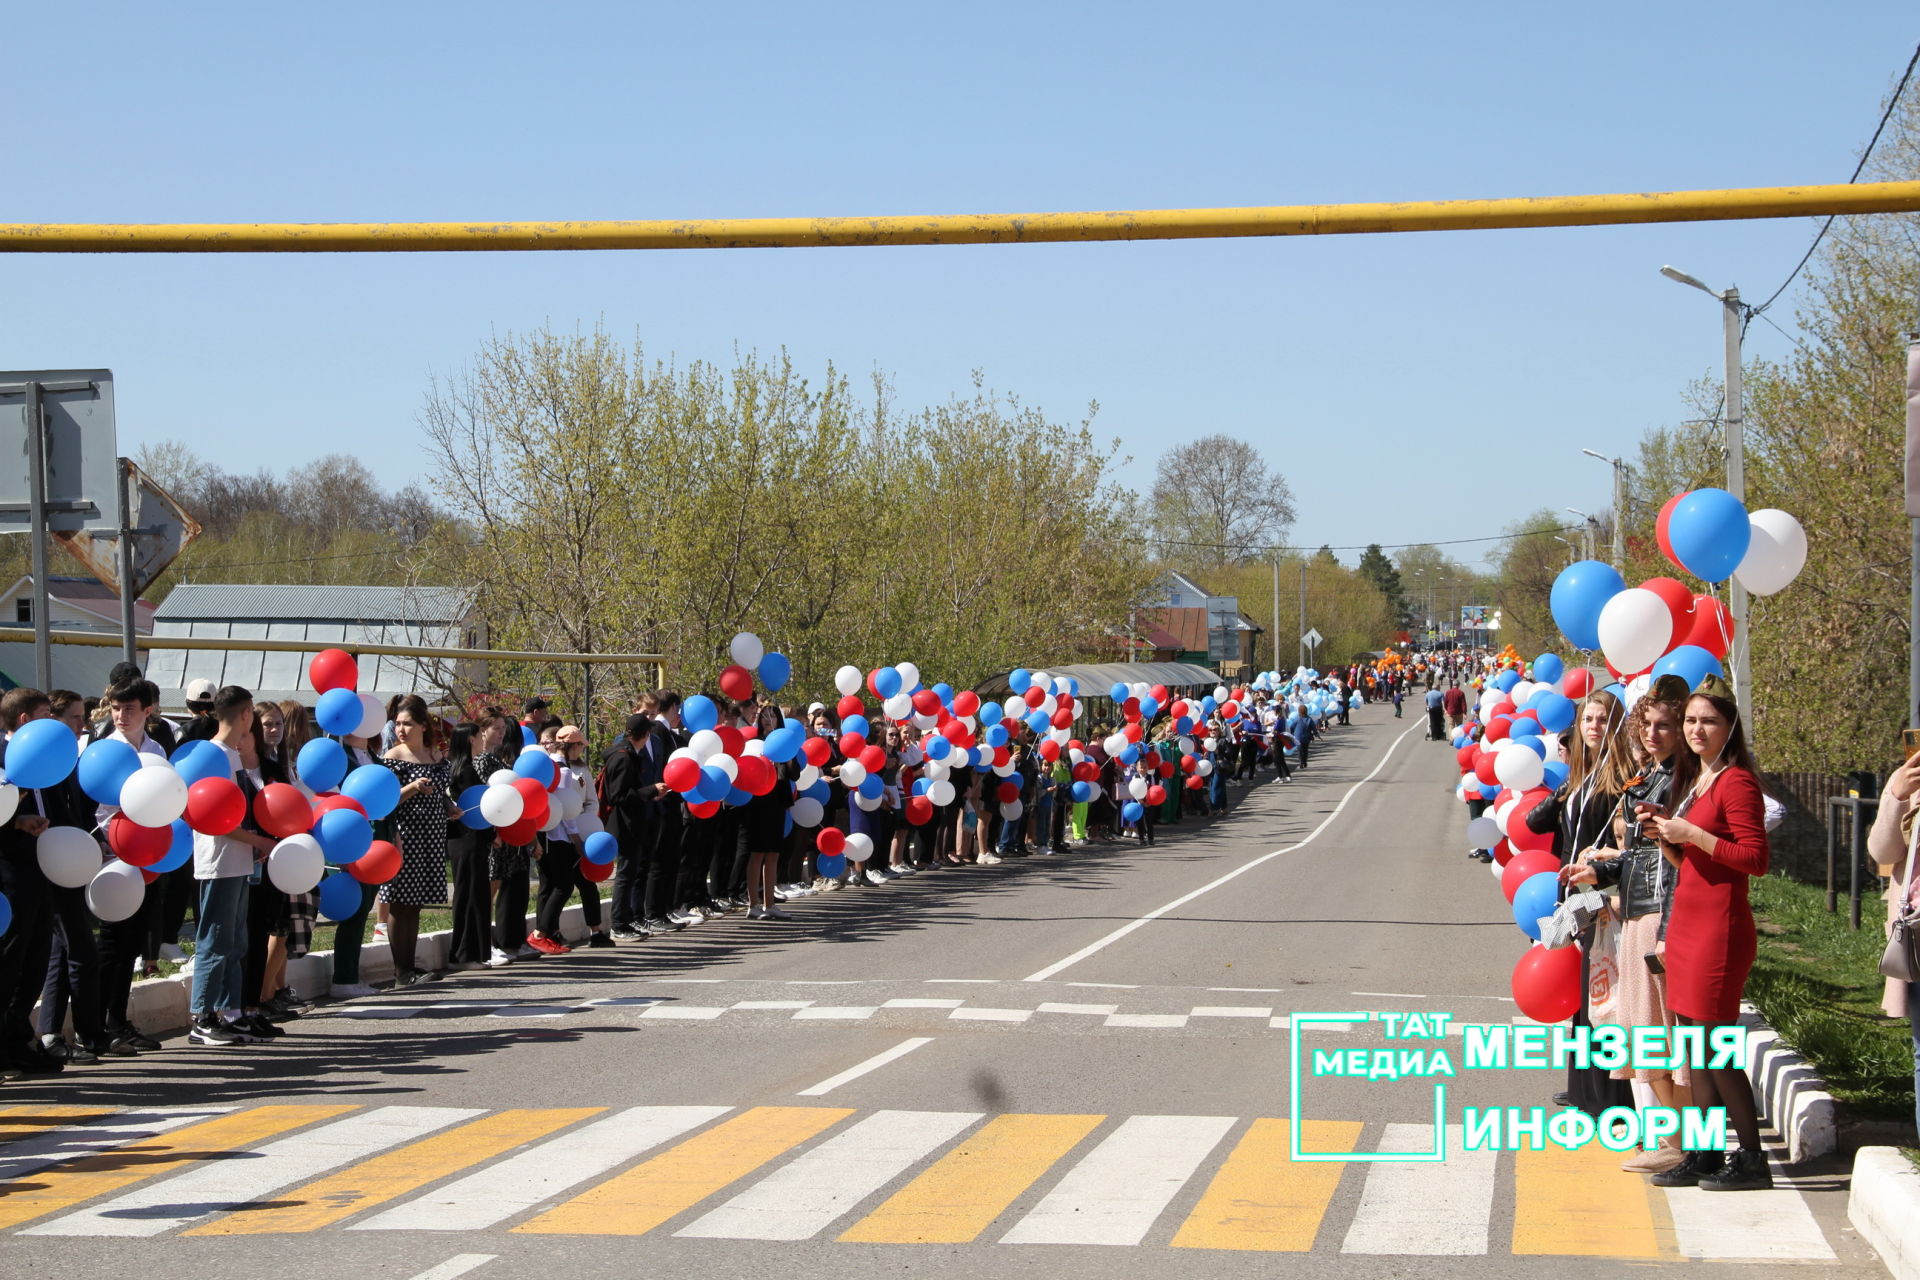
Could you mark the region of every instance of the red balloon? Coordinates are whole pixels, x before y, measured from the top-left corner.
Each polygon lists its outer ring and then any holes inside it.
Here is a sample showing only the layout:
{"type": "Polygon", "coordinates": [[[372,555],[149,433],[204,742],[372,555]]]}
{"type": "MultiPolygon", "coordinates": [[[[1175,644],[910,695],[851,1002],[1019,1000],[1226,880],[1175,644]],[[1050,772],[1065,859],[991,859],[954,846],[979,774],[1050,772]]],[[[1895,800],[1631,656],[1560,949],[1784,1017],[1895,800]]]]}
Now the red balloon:
{"type": "MultiPolygon", "coordinates": [[[[1551,853],[1554,837],[1551,831],[1542,833],[1533,831],[1522,824],[1519,828],[1518,834],[1510,837],[1510,842],[1515,849],[1522,852],[1538,852],[1551,853]]],[[[1523,802],[1522,809],[1532,807],[1523,802]]]]}
{"type": "Polygon", "coordinates": [[[1491,851],[1496,863],[1503,867],[1516,855],[1506,838],[1502,837],[1491,851]]]}
{"type": "Polygon", "coordinates": [[[736,757],[741,755],[747,739],[742,731],[730,725],[721,725],[714,730],[721,741],[723,753],[736,757]]]}
{"type": "Polygon", "coordinates": [[[802,752],[808,763],[816,767],[825,766],[832,756],[832,746],[826,739],[817,736],[808,738],[803,743],[802,752]]]}
{"type": "Polygon", "coordinates": [[[401,866],[402,858],[399,848],[389,841],[375,840],[362,857],[347,865],[346,870],[357,880],[364,884],[378,885],[387,883],[397,874],[401,866]]]}
{"type": "Polygon", "coordinates": [[[1474,776],[1484,785],[1497,785],[1498,779],[1495,773],[1495,753],[1481,750],[1473,765],[1474,776]]]}
{"type": "Polygon", "coordinates": [[[1240,708],[1238,702],[1231,699],[1221,705],[1220,710],[1222,717],[1230,720],[1238,716],[1240,708]]]}
{"type": "Polygon", "coordinates": [[[284,838],[308,831],[315,821],[312,807],[301,792],[288,784],[270,783],[255,796],[253,807],[255,819],[263,831],[275,837],[284,838]]]}
{"type": "Polygon", "coordinates": [[[868,745],[866,736],[855,733],[841,734],[837,742],[838,747],[844,758],[851,759],[859,758],[868,745]]]}
{"type": "Polygon", "coordinates": [[[1489,720],[1483,734],[1483,743],[1495,743],[1507,739],[1513,717],[1505,715],[1494,715],[1489,720]]]}
{"type": "Polygon", "coordinates": [[[158,874],[149,869],[143,867],[139,869],[143,879],[143,883],[150,884],[158,879],[158,874]]]}
{"type": "Polygon", "coordinates": [[[532,844],[539,831],[542,819],[537,821],[523,817],[520,821],[510,826],[496,829],[499,839],[505,844],[516,846],[524,846],[532,844]]]}
{"type": "Polygon", "coordinates": [[[916,711],[921,715],[932,716],[942,711],[942,704],[938,694],[930,689],[922,689],[916,693],[912,695],[911,701],[916,711]]]}
{"type": "Polygon", "coordinates": [[[860,752],[859,761],[869,774],[876,773],[884,769],[886,762],[886,753],[884,747],[876,744],[869,744],[860,752]]]}
{"type": "Polygon", "coordinates": [[[953,702],[953,713],[958,716],[971,716],[977,713],[980,705],[980,700],[977,694],[970,690],[964,690],[954,695],[953,702]]]}
{"type": "Polygon", "coordinates": [[[697,788],[702,779],[701,767],[698,761],[688,755],[668,760],[663,770],[662,780],[676,792],[687,793],[697,788]]]}
{"type": "Polygon", "coordinates": [[[343,809],[358,813],[363,817],[367,816],[363,804],[351,797],[335,792],[326,792],[316,797],[312,804],[316,822],[324,813],[339,809],[343,809]]]}
{"type": "Polygon", "coordinates": [[[1478,744],[1470,743],[1456,751],[1456,761],[1462,773],[1472,770],[1475,766],[1475,759],[1479,751],[1478,744]]]}
{"type": "Polygon", "coordinates": [[[738,761],[735,786],[752,796],[763,796],[772,791],[778,780],[774,765],[762,756],[741,756],[738,761]]]}
{"type": "MultiPolygon", "coordinates": [[[[516,778],[511,785],[522,794],[524,805],[521,817],[512,829],[530,826],[536,834],[545,823],[550,809],[547,789],[534,779],[516,778]]],[[[528,839],[514,839],[507,842],[515,845],[528,843],[528,839]]]]}
{"type": "Polygon", "coordinates": [[[992,767],[999,767],[1004,766],[1011,762],[1011,750],[1007,747],[1003,746],[993,749],[992,767]]]}
{"type": "Polygon", "coordinates": [[[718,687],[723,694],[736,702],[744,701],[751,696],[753,690],[751,673],[739,665],[729,665],[722,670],[718,679],[718,687]]]}
{"type": "Polygon", "coordinates": [[[579,866],[579,870],[583,878],[592,883],[601,883],[611,878],[616,869],[616,863],[610,862],[603,864],[598,864],[586,859],[582,859],[579,866]]]}
{"type": "Polygon", "coordinates": [[[1671,546],[1669,531],[1670,518],[1674,510],[1682,499],[1686,496],[1686,491],[1674,495],[1667,500],[1657,513],[1655,527],[1656,541],[1661,554],[1677,567],[1684,570],[1685,566],[1681,565],[1671,546]]]}
{"type": "Polygon", "coordinates": [[[1173,762],[1163,760],[1157,767],[1157,774],[1162,778],[1171,778],[1175,771],[1175,766],[1173,762]]]}
{"type": "Polygon", "coordinates": [[[1666,604],[1671,618],[1671,628],[1668,650],[1681,644],[1691,627],[1695,600],[1692,591],[1684,584],[1670,577],[1656,577],[1641,583],[1640,588],[1655,593],[1666,604]]]}
{"type": "Polygon", "coordinates": [[[1567,671],[1561,680],[1561,692],[1567,697],[1577,700],[1586,697],[1593,688],[1592,672],[1581,666],[1567,671]]]}
{"type": "Polygon", "coordinates": [[[688,804],[688,812],[696,818],[705,819],[713,817],[720,809],[720,801],[706,801],[688,804]]]}
{"type": "Polygon", "coordinates": [[[909,797],[905,807],[906,817],[910,824],[917,826],[924,825],[932,818],[934,810],[932,802],[924,795],[909,797]]]}
{"type": "Polygon", "coordinates": [[[1571,946],[1554,949],[1534,945],[1522,955],[1512,971],[1511,989],[1516,1005],[1524,1015],[1546,1025],[1567,1020],[1577,1013],[1582,1003],[1580,979],[1581,953],[1579,947],[1571,946]]]}
{"type": "Polygon", "coordinates": [[[1535,851],[1526,851],[1518,854],[1504,865],[1501,880],[1502,891],[1510,904],[1521,884],[1533,875],[1545,872],[1558,872],[1560,862],[1550,853],[1535,851]]]}
{"type": "Polygon", "coordinates": [[[1063,708],[1056,711],[1051,718],[1050,723],[1054,729],[1065,729],[1070,728],[1073,722],[1072,711],[1063,708]]]}
{"type": "Polygon", "coordinates": [[[358,676],[356,659],[341,649],[327,649],[315,655],[310,661],[308,671],[310,682],[316,691],[322,693],[338,688],[353,689],[357,687],[358,676]]]}
{"type": "Polygon", "coordinates": [[[1729,608],[1709,595],[1696,596],[1692,622],[1684,642],[1707,650],[1719,660],[1725,660],[1735,633],[1735,627],[1729,608]]]}
{"type": "Polygon", "coordinates": [[[1029,687],[1023,696],[1023,700],[1029,708],[1037,708],[1045,701],[1046,692],[1036,685],[1029,687]]]}
{"type": "Polygon", "coordinates": [[[1060,744],[1052,739],[1046,739],[1039,744],[1038,751],[1042,758],[1049,762],[1057,761],[1061,752],[1060,744]]]}
{"type": "Polygon", "coordinates": [[[1197,768],[1198,760],[1195,756],[1188,754],[1180,757],[1179,766],[1182,771],[1189,774],[1193,774],[1197,768]]]}
{"type": "Polygon", "coordinates": [[[996,794],[999,803],[1005,804],[1014,802],[1020,798],[1021,790],[1020,784],[1009,779],[997,783],[996,794]]]}
{"type": "Polygon", "coordinates": [[[1205,784],[1205,780],[1197,776],[1190,776],[1186,781],[1186,787],[1191,790],[1201,790],[1205,784]]]}
{"type": "MultiPolygon", "coordinates": [[[[110,820],[107,833],[109,847],[122,861],[142,869],[164,858],[170,849],[172,841],[172,826],[153,828],[140,826],[121,813],[115,813],[110,820]]],[[[241,809],[244,815],[244,800],[241,809]]]]}
{"type": "Polygon", "coordinates": [[[840,698],[836,708],[838,717],[844,719],[856,715],[864,715],[865,707],[863,700],[856,694],[851,694],[840,698]]]}
{"type": "Polygon", "coordinates": [[[1146,798],[1146,803],[1150,806],[1157,807],[1166,804],[1167,794],[1165,787],[1160,785],[1154,785],[1149,787],[1146,798]]]}
{"type": "Polygon", "coordinates": [[[1144,728],[1138,723],[1132,723],[1125,726],[1121,733],[1129,742],[1138,743],[1144,739],[1144,728]]]}
{"type": "Polygon", "coordinates": [[[1100,774],[1099,766],[1088,760],[1084,760],[1071,768],[1071,777],[1076,781],[1097,782],[1100,774]]]}
{"type": "Polygon", "coordinates": [[[188,789],[188,801],[184,816],[190,827],[197,832],[214,836],[225,836],[241,825],[247,815],[247,804],[243,793],[231,777],[208,777],[194,782],[188,789]]]}
{"type": "Polygon", "coordinates": [[[822,826],[816,834],[816,848],[822,855],[833,856],[842,854],[846,847],[846,834],[836,828],[822,826]]]}
{"type": "Polygon", "coordinates": [[[1163,705],[1167,702],[1169,695],[1167,687],[1163,685],[1157,684],[1150,688],[1149,692],[1155,701],[1163,705]]]}

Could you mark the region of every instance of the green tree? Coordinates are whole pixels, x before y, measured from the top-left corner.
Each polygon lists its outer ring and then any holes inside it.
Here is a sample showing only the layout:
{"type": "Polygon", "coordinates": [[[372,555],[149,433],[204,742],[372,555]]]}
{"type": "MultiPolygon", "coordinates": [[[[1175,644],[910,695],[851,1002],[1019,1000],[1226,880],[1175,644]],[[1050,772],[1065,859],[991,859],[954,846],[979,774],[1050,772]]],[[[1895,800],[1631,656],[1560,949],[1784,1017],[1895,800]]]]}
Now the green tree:
{"type": "Polygon", "coordinates": [[[1370,544],[1363,553],[1357,565],[1357,572],[1376,586],[1385,598],[1396,625],[1405,626],[1408,616],[1408,604],[1399,572],[1377,544],[1370,544]]]}

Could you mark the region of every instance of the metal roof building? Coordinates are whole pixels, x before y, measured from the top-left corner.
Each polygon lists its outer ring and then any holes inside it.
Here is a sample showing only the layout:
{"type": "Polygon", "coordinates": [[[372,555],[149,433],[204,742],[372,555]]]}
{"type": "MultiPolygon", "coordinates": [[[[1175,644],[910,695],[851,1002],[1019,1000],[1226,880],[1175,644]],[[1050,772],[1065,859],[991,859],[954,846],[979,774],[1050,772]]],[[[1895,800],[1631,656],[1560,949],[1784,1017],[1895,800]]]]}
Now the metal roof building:
{"type": "MultiPolygon", "coordinates": [[[[154,649],[146,674],[161,690],[163,707],[174,710],[184,705],[186,685],[199,678],[246,687],[259,699],[314,701],[317,696],[304,674],[308,656],[323,649],[365,643],[440,649],[485,647],[484,625],[475,614],[476,593],[470,588],[285,585],[277,584],[178,585],[154,613],[154,637],[291,640],[312,644],[309,653],[154,649]]],[[[415,692],[437,702],[456,681],[484,679],[477,663],[432,657],[364,656],[359,659],[360,691],[383,697],[415,692]]]]}

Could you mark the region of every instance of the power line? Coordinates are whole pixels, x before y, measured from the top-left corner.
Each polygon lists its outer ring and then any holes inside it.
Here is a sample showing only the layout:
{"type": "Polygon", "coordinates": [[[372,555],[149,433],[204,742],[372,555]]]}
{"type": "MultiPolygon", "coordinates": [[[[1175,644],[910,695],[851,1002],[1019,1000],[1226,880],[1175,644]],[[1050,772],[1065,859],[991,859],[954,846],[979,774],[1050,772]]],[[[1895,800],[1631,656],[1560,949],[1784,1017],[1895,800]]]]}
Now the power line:
{"type": "MultiPolygon", "coordinates": [[[[1910,60],[1850,178],[1848,184],[1857,182],[1869,159],[1920,59],[1920,46],[1917,46],[1910,60]]],[[[1763,302],[1756,307],[1748,308],[1748,317],[1766,311],[1799,276],[1830,229],[1837,215],[1828,215],[1805,254],[1783,283],[1763,302]]]]}
{"type": "MultiPolygon", "coordinates": [[[[1323,545],[1326,550],[1365,550],[1375,546],[1383,551],[1429,546],[1451,546],[1503,541],[1546,534],[1578,531],[1582,525],[1563,525],[1483,537],[1417,541],[1398,544],[1359,544],[1323,545]]],[[[1158,545],[1187,547],[1243,554],[1250,551],[1285,551],[1309,554],[1320,549],[1294,545],[1230,544],[1166,538],[1155,538],[1158,545]]]]}

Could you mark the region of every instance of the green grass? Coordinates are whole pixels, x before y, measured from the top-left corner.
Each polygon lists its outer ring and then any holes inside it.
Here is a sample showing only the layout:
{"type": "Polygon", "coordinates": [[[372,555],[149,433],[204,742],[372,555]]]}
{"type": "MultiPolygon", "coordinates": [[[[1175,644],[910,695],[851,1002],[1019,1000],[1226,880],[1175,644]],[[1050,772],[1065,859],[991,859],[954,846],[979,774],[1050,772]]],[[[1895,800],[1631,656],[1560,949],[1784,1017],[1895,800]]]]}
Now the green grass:
{"type": "Polygon", "coordinates": [[[1760,931],[1756,962],[1745,991],[1748,998],[1789,1045],[1808,1059],[1837,1099],[1864,1118],[1910,1119],[1914,1109],[1912,1044],[1907,1019],[1885,1017],[1880,1008],[1883,980],[1877,968],[1884,943],[1881,902],[1876,894],[1863,905],[1863,928],[1851,930],[1844,900],[1835,914],[1826,911],[1824,890],[1772,875],[1752,882],[1752,905],[1760,931]]]}

